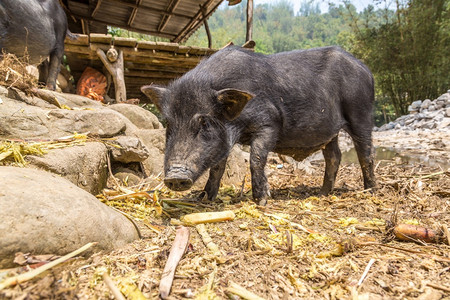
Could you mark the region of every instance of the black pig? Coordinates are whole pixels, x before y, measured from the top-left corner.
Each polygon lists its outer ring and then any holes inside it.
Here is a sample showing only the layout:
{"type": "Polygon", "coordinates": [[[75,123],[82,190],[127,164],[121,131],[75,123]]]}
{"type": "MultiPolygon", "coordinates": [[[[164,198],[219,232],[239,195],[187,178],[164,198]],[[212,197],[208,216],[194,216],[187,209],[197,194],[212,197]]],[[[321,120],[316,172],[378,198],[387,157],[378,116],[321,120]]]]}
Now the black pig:
{"type": "Polygon", "coordinates": [[[341,158],[341,153],[338,146],[338,134],[341,129],[346,130],[352,137],[362,170],[365,189],[375,187],[373,160],[372,131],[373,124],[372,109],[374,98],[374,83],[372,75],[366,66],[351,55],[338,47],[328,47],[280,53],[266,56],[237,47],[231,46],[219,51],[177,80],[173,82],[166,88],[151,85],[140,88],[155,104],[167,121],[165,161],[165,183],[171,190],[188,190],[204,171],[210,168],[210,176],[205,188],[210,201],[216,197],[229,153],[235,142],[251,146],[250,159],[253,199],[263,205],[270,194],[264,168],[270,151],[291,156],[300,161],[321,148],[327,163],[321,193],[327,194],[332,190],[341,158]]]}
{"type": "Polygon", "coordinates": [[[54,90],[56,86],[56,79],[59,72],[62,57],[64,53],[64,41],[68,28],[66,15],[64,11],[57,0],[0,0],[0,56],[2,51],[21,56],[28,52],[31,64],[38,63],[49,56],[48,75],[45,79],[48,88],[54,90]]]}

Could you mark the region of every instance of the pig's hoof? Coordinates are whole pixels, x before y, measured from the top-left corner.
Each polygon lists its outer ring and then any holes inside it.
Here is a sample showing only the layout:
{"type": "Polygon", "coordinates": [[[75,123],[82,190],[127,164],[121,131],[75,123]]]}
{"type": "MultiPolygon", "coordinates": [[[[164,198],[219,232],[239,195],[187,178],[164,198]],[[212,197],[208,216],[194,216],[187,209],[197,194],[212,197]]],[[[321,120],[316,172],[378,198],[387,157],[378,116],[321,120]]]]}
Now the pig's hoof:
{"type": "Polygon", "coordinates": [[[202,191],[198,194],[197,199],[197,201],[204,202],[208,200],[208,193],[206,191],[202,191]]]}
{"type": "Polygon", "coordinates": [[[254,202],[258,203],[258,205],[262,206],[266,206],[267,204],[267,199],[263,198],[265,199],[258,199],[254,202]]]}
{"type": "Polygon", "coordinates": [[[320,192],[319,190],[319,195],[321,196],[325,196],[329,195],[329,194],[331,191],[331,189],[327,188],[321,188],[320,192]]]}
{"type": "Polygon", "coordinates": [[[46,86],[48,90],[53,91],[57,90],[56,89],[56,86],[52,84],[47,84],[47,86],[46,86]]]}

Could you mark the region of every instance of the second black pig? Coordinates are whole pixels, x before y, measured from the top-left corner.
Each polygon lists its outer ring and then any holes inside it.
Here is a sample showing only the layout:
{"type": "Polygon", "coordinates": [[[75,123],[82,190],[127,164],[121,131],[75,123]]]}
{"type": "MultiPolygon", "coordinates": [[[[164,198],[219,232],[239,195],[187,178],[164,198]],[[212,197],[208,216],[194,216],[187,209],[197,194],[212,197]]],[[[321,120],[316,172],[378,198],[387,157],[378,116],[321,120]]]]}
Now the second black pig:
{"type": "Polygon", "coordinates": [[[35,64],[42,62],[49,56],[49,60],[48,67],[46,63],[41,65],[40,70],[41,79],[45,80],[48,88],[55,91],[57,77],[64,52],[64,41],[68,28],[66,15],[64,11],[57,0],[0,0],[0,56],[3,52],[12,53],[18,56],[29,55],[29,63],[35,64]],[[45,72],[45,76],[41,75],[45,72]]]}

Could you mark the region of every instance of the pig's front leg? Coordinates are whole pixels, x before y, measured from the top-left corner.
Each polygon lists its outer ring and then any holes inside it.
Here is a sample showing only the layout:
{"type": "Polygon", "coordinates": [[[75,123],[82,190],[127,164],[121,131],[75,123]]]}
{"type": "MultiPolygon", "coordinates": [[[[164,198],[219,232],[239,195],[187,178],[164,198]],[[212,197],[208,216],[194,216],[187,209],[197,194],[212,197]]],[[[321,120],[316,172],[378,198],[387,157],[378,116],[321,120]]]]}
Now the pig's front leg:
{"type": "Polygon", "coordinates": [[[254,201],[260,205],[267,205],[267,200],[270,196],[269,185],[264,171],[267,160],[268,154],[273,148],[276,142],[276,134],[274,130],[270,128],[265,128],[264,131],[255,135],[251,143],[250,160],[250,168],[252,180],[252,192],[254,201]]]}
{"type": "Polygon", "coordinates": [[[220,186],[220,182],[225,170],[226,166],[227,158],[225,158],[215,166],[210,169],[210,170],[209,178],[204,189],[207,194],[208,200],[213,201],[216,197],[218,193],[218,190],[220,186]]]}

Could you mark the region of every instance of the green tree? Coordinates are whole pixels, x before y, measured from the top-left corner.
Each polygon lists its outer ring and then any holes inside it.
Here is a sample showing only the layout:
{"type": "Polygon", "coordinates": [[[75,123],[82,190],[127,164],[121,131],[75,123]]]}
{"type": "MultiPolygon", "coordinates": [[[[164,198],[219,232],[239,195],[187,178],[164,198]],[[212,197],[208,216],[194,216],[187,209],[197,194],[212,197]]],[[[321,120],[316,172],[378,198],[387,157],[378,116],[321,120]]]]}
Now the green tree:
{"type": "Polygon", "coordinates": [[[359,15],[349,11],[353,32],[355,39],[351,50],[368,64],[375,76],[378,93],[383,100],[386,96],[390,100],[397,116],[407,113],[408,106],[413,100],[429,98],[435,98],[450,86],[449,77],[450,69],[448,53],[450,53],[449,4],[447,0],[396,0],[396,11],[386,10],[376,11],[370,6],[359,15]]]}

